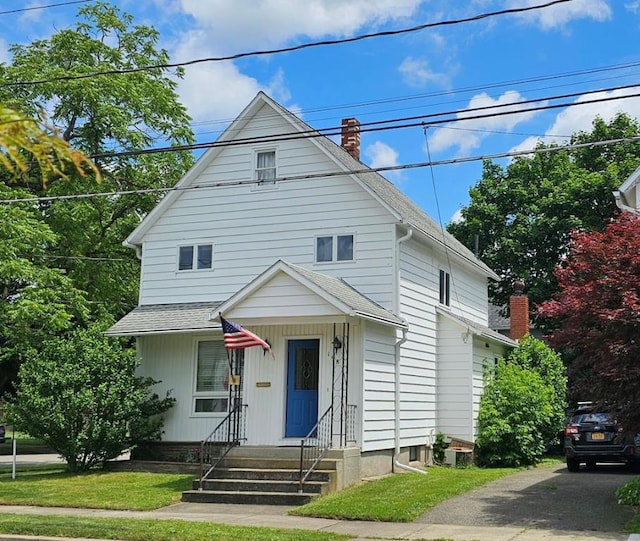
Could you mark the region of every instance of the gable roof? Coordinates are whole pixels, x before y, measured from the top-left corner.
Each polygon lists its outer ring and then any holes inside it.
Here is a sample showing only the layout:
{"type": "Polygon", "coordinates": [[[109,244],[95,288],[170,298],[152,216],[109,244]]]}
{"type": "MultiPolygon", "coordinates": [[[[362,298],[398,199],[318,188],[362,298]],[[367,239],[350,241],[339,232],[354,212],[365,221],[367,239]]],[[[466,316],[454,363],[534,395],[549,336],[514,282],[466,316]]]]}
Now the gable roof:
{"type": "Polygon", "coordinates": [[[328,276],[282,260],[279,260],[271,266],[226,301],[216,308],[210,315],[211,319],[217,318],[219,312],[225,314],[261,288],[281,272],[285,274],[323,299],[347,316],[357,317],[400,328],[407,328],[408,324],[404,319],[387,310],[359,292],[354,288],[341,279],[328,276]]]}
{"type": "MultiPolygon", "coordinates": [[[[499,280],[499,276],[460,242],[437,223],[404,194],[391,182],[378,173],[369,169],[367,165],[352,157],[345,149],[317,131],[263,92],[259,92],[249,104],[220,136],[216,143],[232,141],[263,105],[268,105],[290,124],[293,131],[309,134],[308,140],[319,148],[336,163],[340,169],[347,173],[394,215],[399,222],[419,232],[443,249],[449,250],[461,260],[492,279],[499,280]]],[[[124,242],[125,246],[136,247],[140,246],[145,233],[180,194],[180,189],[191,185],[224,147],[214,146],[205,153],[177,184],[143,220],[124,242]]]]}
{"type": "Polygon", "coordinates": [[[613,192],[616,202],[616,204],[621,210],[631,212],[635,214],[640,214],[640,201],[638,201],[638,196],[633,189],[640,184],[640,167],[638,167],[621,185],[618,190],[613,192]]]}

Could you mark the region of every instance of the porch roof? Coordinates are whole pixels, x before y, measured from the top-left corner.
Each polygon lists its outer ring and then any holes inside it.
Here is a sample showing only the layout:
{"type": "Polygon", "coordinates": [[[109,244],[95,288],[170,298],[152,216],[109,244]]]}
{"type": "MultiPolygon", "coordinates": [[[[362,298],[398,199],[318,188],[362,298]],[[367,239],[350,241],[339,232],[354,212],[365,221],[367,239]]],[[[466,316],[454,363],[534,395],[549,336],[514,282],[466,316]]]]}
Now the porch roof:
{"type": "Polygon", "coordinates": [[[405,320],[370,299],[358,291],[342,279],[326,275],[282,260],[279,260],[266,270],[211,313],[212,320],[218,316],[218,311],[226,313],[243,303],[259,290],[264,287],[277,275],[285,275],[302,286],[320,297],[335,309],[347,316],[358,317],[386,325],[402,328],[406,328],[408,324],[405,320]]]}
{"type": "Polygon", "coordinates": [[[126,315],[106,331],[105,335],[116,336],[136,336],[148,334],[162,334],[206,331],[220,329],[220,323],[209,320],[209,314],[223,301],[213,301],[211,302],[202,302],[142,305],[137,307],[126,315]]]}
{"type": "Polygon", "coordinates": [[[508,337],[493,330],[486,326],[480,324],[462,316],[458,315],[439,307],[436,308],[437,313],[441,315],[457,322],[463,326],[468,328],[472,334],[479,336],[491,341],[499,343],[506,346],[513,347],[517,347],[517,342],[508,337]]]}

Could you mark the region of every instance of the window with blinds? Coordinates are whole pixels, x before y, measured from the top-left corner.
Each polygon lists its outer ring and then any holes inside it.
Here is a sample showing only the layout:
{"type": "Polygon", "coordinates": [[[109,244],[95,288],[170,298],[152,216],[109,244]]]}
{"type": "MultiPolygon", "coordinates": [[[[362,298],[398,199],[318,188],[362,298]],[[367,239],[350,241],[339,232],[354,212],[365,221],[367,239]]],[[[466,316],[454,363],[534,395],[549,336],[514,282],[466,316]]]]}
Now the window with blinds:
{"type": "Polygon", "coordinates": [[[217,340],[215,341],[199,341],[197,347],[197,355],[194,400],[194,413],[223,413],[228,411],[228,394],[229,366],[223,341],[217,340]]]}

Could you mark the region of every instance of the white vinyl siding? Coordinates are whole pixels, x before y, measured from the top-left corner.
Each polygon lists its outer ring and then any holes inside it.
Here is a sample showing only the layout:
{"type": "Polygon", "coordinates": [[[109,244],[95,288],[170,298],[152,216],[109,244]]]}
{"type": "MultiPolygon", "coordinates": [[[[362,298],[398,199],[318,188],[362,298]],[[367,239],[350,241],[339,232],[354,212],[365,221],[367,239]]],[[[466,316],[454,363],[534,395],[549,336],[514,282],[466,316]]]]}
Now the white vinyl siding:
{"type": "MultiPolygon", "coordinates": [[[[331,405],[333,325],[319,324],[302,325],[252,326],[250,330],[271,343],[275,359],[265,355],[260,347],[245,350],[243,385],[243,404],[247,405],[246,413],[247,445],[299,445],[300,439],[284,439],[284,429],[286,405],[287,345],[289,339],[320,339],[319,396],[318,412],[320,416],[331,405]]],[[[140,373],[159,381],[154,390],[162,396],[169,389],[178,402],[165,414],[165,424],[162,439],[166,441],[200,441],[207,436],[227,413],[215,413],[205,416],[193,413],[192,408],[194,355],[198,341],[220,340],[221,336],[218,332],[204,335],[171,335],[143,337],[139,339],[139,352],[142,356],[140,373]]],[[[358,405],[356,415],[357,423],[355,429],[356,445],[360,444],[362,433],[362,411],[359,405],[362,399],[362,364],[361,331],[357,325],[350,325],[349,355],[351,360],[349,367],[349,403],[358,405]]]]}
{"type": "MultiPolygon", "coordinates": [[[[154,224],[144,237],[140,305],[227,299],[280,258],[340,278],[389,310],[393,304],[393,264],[396,219],[354,180],[343,175],[303,180],[279,181],[277,190],[253,190],[250,184],[184,191],[154,224]],[[215,281],[205,273],[176,273],[176,246],[192,243],[191,239],[200,237],[204,230],[212,235],[215,246],[215,281]],[[315,237],[323,235],[354,235],[357,261],[334,261],[331,265],[315,264],[315,237]],[[337,230],[327,232],[327,224],[331,224],[337,230]]],[[[302,139],[278,143],[278,177],[285,177],[325,171],[335,172],[337,166],[308,140],[302,139]]],[[[221,149],[213,164],[204,170],[197,182],[200,186],[210,183],[245,181],[253,176],[253,149],[240,145],[221,149]]],[[[237,137],[253,137],[291,128],[286,124],[278,125],[278,120],[269,109],[263,119],[259,114],[251,128],[240,133],[237,137]]]]}

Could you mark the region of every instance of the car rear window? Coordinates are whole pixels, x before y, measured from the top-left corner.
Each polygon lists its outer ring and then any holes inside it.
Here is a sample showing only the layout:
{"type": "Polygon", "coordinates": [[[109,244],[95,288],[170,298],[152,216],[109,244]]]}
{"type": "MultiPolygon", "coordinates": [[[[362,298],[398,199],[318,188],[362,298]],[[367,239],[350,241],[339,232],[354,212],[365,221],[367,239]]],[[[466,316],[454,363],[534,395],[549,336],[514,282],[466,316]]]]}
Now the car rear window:
{"type": "Polygon", "coordinates": [[[595,413],[583,413],[574,415],[572,419],[572,423],[577,424],[589,423],[608,424],[615,424],[615,419],[612,415],[608,413],[603,413],[597,412],[595,413]]]}

